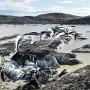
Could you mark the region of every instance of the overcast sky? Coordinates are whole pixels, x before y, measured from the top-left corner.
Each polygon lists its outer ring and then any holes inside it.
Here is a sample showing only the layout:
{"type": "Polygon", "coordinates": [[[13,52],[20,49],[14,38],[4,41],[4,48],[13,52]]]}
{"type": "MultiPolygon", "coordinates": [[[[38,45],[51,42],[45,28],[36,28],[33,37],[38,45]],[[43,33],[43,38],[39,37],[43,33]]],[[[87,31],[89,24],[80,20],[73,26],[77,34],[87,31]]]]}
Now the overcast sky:
{"type": "Polygon", "coordinates": [[[85,16],[90,15],[90,0],[0,0],[0,14],[10,15],[21,16],[28,16],[26,15],[31,16],[35,16],[40,14],[51,13],[56,13],[54,12],[62,13],[71,14],[79,16],[85,16]]]}

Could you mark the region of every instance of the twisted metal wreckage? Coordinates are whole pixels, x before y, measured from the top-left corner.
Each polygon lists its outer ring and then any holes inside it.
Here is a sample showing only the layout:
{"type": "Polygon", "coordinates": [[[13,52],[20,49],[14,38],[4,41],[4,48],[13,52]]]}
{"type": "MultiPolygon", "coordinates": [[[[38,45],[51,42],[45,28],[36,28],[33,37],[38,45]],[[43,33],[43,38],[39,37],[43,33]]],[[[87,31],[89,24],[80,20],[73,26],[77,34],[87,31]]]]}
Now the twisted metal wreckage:
{"type": "MultiPolygon", "coordinates": [[[[6,75],[9,79],[10,80],[29,80],[29,85],[34,83],[35,84],[34,87],[38,89],[41,86],[38,83],[44,84],[50,82],[51,77],[53,80],[56,74],[57,76],[57,70],[55,70],[61,66],[59,65],[73,65],[82,63],[80,61],[76,59],[76,55],[74,54],[69,53],[65,53],[57,52],[56,50],[58,46],[64,42],[65,43],[69,43],[67,42],[71,41],[71,36],[74,36],[76,32],[75,31],[71,31],[65,28],[61,27],[54,27],[56,28],[51,28],[51,30],[43,31],[41,33],[33,32],[22,35],[18,37],[16,44],[16,54],[13,55],[10,61],[7,65],[5,65],[5,61],[4,56],[6,54],[1,54],[3,58],[1,62],[1,69],[0,67],[1,73],[1,77],[3,81],[6,81],[5,78],[6,75]],[[29,39],[26,39],[23,37],[28,36],[29,36],[29,39]],[[35,37],[37,38],[35,41],[35,37]]],[[[67,70],[63,70],[59,75],[58,73],[58,77],[60,77],[67,72],[65,71],[67,70]]],[[[76,36],[75,37],[76,39],[76,36]]]]}

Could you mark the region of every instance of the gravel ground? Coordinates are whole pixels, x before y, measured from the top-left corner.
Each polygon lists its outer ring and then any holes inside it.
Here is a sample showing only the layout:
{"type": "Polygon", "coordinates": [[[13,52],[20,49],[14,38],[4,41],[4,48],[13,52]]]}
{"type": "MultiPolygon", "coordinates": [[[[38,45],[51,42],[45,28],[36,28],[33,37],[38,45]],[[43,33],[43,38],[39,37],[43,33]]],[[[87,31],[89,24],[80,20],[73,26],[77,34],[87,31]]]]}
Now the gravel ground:
{"type": "Polygon", "coordinates": [[[85,67],[75,71],[76,72],[69,73],[63,76],[58,80],[50,83],[48,84],[43,88],[41,89],[44,90],[90,90],[90,65],[89,65],[85,67]]]}

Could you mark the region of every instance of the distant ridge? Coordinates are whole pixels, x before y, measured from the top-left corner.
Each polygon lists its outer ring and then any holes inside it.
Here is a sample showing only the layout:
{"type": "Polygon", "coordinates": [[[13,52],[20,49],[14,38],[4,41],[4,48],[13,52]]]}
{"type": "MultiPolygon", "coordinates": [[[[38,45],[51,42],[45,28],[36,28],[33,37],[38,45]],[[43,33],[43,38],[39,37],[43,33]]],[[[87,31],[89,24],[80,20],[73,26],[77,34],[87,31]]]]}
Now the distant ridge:
{"type": "Polygon", "coordinates": [[[43,14],[36,16],[22,16],[24,17],[16,16],[2,15],[0,15],[0,24],[90,24],[90,16],[84,17],[77,16],[68,14],[60,13],[49,13],[47,14],[43,14]]]}
{"type": "Polygon", "coordinates": [[[90,25],[90,16],[85,16],[87,17],[83,17],[78,19],[72,19],[65,22],[65,24],[81,24],[90,25]]]}

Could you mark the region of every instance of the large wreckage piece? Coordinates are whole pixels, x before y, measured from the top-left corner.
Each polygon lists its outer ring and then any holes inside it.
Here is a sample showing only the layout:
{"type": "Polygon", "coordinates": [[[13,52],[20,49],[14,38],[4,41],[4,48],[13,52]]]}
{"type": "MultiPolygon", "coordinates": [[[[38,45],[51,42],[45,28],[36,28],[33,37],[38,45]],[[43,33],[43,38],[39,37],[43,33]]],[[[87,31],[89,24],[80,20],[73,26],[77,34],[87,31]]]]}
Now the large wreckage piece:
{"type": "Polygon", "coordinates": [[[72,53],[90,53],[90,44],[85,44],[87,45],[83,45],[82,47],[75,49],[72,50],[72,53]]]}
{"type": "Polygon", "coordinates": [[[52,51],[55,52],[47,47],[48,44],[50,44],[46,42],[46,46],[44,46],[45,44],[45,42],[42,46],[42,43],[38,44],[39,43],[34,43],[34,46],[32,43],[31,47],[29,47],[27,48],[27,44],[25,43],[26,45],[24,45],[24,49],[22,46],[21,50],[22,49],[24,50],[22,50],[18,52],[12,57],[10,62],[6,63],[5,64],[3,68],[4,68],[4,73],[10,78],[8,79],[14,80],[23,79],[31,76],[30,75],[30,74],[32,70],[37,71],[39,68],[38,69],[39,65],[37,62],[39,60],[41,60],[40,62],[46,61],[44,63],[45,68],[46,67],[51,67],[56,68],[54,67],[59,67],[59,65],[55,58],[53,57],[51,57],[55,59],[53,60],[49,60],[49,58],[46,60],[48,61],[43,60],[45,57],[48,57],[47,55],[49,55],[52,51]],[[49,61],[49,65],[48,63],[49,61]]]}
{"type": "MultiPolygon", "coordinates": [[[[27,46],[28,45],[24,45],[24,47],[21,46],[20,48],[21,50],[14,55],[13,56],[11,59],[11,61],[14,61],[14,64],[10,65],[13,66],[7,70],[7,67],[6,70],[5,70],[7,74],[11,77],[11,79],[17,80],[18,79],[26,78],[28,77],[29,79],[31,71],[33,70],[35,71],[36,69],[36,71],[40,68],[56,68],[54,69],[61,67],[59,66],[63,64],[72,65],[78,64],[81,62],[75,59],[73,59],[77,57],[73,54],[67,53],[59,53],[55,51],[55,50],[50,47],[50,44],[52,44],[48,41],[44,42],[46,41],[44,40],[45,41],[37,42],[31,45],[32,46],[27,48],[27,46]],[[26,49],[25,47],[25,46],[26,46],[26,49]],[[14,75],[14,79],[13,77],[14,75]]],[[[53,42],[54,44],[52,45],[56,45],[57,43],[56,44],[53,42]]],[[[9,64],[8,66],[10,66],[9,64]]],[[[40,79],[42,80],[44,79],[40,79]]],[[[40,81],[42,82],[44,81],[40,81]]]]}
{"type": "MultiPolygon", "coordinates": [[[[18,50],[15,55],[12,56],[14,57],[12,57],[10,62],[9,63],[5,65],[4,70],[5,74],[11,79],[13,80],[24,79],[28,79],[26,78],[30,79],[31,72],[33,71],[38,72],[40,68],[43,68],[43,70],[46,68],[55,68],[55,69],[59,67],[61,64],[65,64],[70,65],[78,64],[80,63],[79,61],[74,59],[75,57],[74,53],[73,55],[71,54],[59,53],[54,50],[62,43],[59,39],[49,40],[43,40],[37,41],[32,44],[30,43],[26,43],[26,42],[22,44],[20,44],[21,39],[19,39],[19,42],[17,44],[17,49],[18,47],[17,51],[18,50]]],[[[42,81],[39,82],[43,82],[42,79],[43,81],[43,76],[41,79],[41,77],[37,77],[42,81]]],[[[45,73],[46,77],[48,77],[44,80],[48,80],[47,78],[49,78],[45,73]]],[[[51,71],[49,75],[48,73],[49,76],[51,74],[52,75],[51,71]]],[[[46,33],[45,31],[44,33],[46,33]]],[[[34,34],[36,34],[35,32],[34,34]]],[[[40,72],[39,74],[41,74],[40,72]]]]}
{"type": "Polygon", "coordinates": [[[69,34],[73,34],[77,31],[75,31],[75,27],[71,27],[69,26],[67,27],[63,26],[65,27],[57,26],[55,27],[53,27],[51,28],[54,33],[54,34],[58,32],[59,33],[69,34]]]}
{"type": "MultiPolygon", "coordinates": [[[[40,67],[40,65],[44,67],[44,66],[48,65],[49,67],[48,63],[49,64],[53,63],[52,67],[53,65],[53,68],[55,63],[72,65],[74,64],[78,64],[80,63],[76,58],[72,58],[73,56],[75,57],[75,55],[71,54],[63,53],[56,53],[55,50],[62,42],[58,39],[54,39],[56,40],[44,40],[38,41],[32,44],[29,44],[29,45],[25,43],[23,45],[19,45],[20,41],[19,42],[17,46],[18,46],[17,49],[18,47],[18,51],[11,59],[17,62],[18,64],[23,65],[24,65],[27,60],[31,61],[29,62],[34,62],[38,64],[36,65],[39,65],[40,67]],[[46,62],[46,65],[45,64],[46,62]]],[[[41,34],[45,33],[47,32],[44,32],[41,34]]],[[[57,65],[58,68],[58,64],[57,65]]]]}
{"type": "MultiPolygon", "coordinates": [[[[51,42],[52,41],[54,40],[54,44],[56,40],[57,45],[63,42],[62,41],[66,42],[64,43],[69,43],[67,42],[71,41],[72,34],[76,34],[75,33],[72,29],[71,31],[66,28],[61,28],[56,26],[55,29],[55,33],[54,30],[51,28],[50,30],[42,31],[39,33],[35,32],[27,33],[23,35],[18,36],[16,40],[16,51],[20,51],[18,50],[18,46],[24,45],[23,44],[28,42],[30,44],[34,44],[36,42],[40,42],[45,40],[49,41],[49,45],[51,42]],[[56,29],[59,28],[58,30],[56,29]],[[59,34],[62,33],[64,34],[59,34]]],[[[56,49],[56,46],[55,47],[56,49]]]]}
{"type": "MultiPolygon", "coordinates": [[[[54,39],[56,40],[45,40],[37,41],[32,44],[25,43],[18,45],[18,52],[24,52],[30,50],[28,51],[36,52],[34,51],[38,52],[37,51],[39,52],[40,49],[40,51],[45,50],[51,51],[49,50],[53,49],[51,50],[57,49],[57,47],[61,44],[63,43],[58,39],[54,39]]],[[[41,53],[42,53],[42,52],[41,51],[41,53]]]]}
{"type": "Polygon", "coordinates": [[[25,79],[27,74],[28,76],[28,73],[30,78],[30,73],[32,71],[37,71],[38,69],[37,65],[36,67],[35,64],[32,62],[27,61],[29,60],[26,61],[24,66],[20,65],[16,62],[12,60],[10,62],[6,62],[2,65],[3,64],[0,65],[1,69],[1,72],[2,70],[5,75],[2,77],[7,76],[9,79],[9,81],[12,80],[16,81],[15,80],[23,79],[24,81],[24,77],[25,79]]]}
{"type": "Polygon", "coordinates": [[[76,59],[76,55],[75,54],[67,53],[59,53],[61,52],[57,53],[58,52],[51,54],[56,58],[57,62],[61,65],[72,65],[81,64],[82,62],[76,59]]]}
{"type": "Polygon", "coordinates": [[[35,48],[37,49],[34,48],[30,50],[31,49],[29,49],[24,52],[17,52],[11,59],[15,61],[20,65],[25,65],[25,64],[27,60],[31,62],[33,62],[37,64],[37,66],[42,67],[55,67],[53,68],[58,67],[59,67],[59,63],[61,66],[62,64],[71,65],[80,64],[81,62],[80,61],[76,59],[76,55],[75,54],[67,53],[59,53],[51,49],[44,48],[40,47],[42,48],[35,48]]]}

